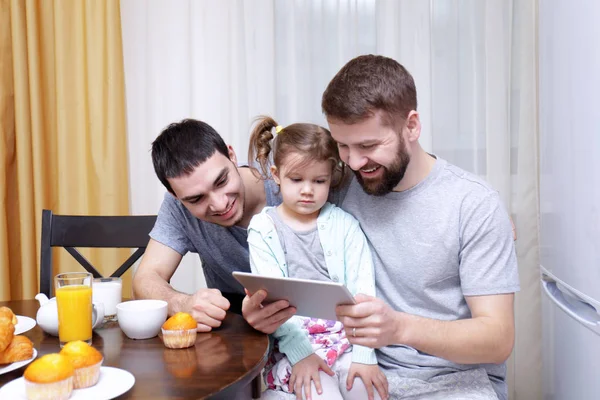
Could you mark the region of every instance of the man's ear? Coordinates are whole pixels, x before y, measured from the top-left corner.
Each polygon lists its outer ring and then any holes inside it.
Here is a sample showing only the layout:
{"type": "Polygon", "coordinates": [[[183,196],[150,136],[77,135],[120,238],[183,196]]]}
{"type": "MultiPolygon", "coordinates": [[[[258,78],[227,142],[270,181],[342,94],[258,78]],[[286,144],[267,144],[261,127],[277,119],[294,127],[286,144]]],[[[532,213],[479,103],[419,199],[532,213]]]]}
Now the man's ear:
{"type": "Polygon", "coordinates": [[[409,114],[407,119],[406,126],[408,133],[407,135],[408,141],[415,141],[419,139],[421,131],[420,117],[417,111],[412,110],[409,114]]]}
{"type": "Polygon", "coordinates": [[[227,145],[229,159],[236,165],[237,165],[237,157],[233,148],[231,145],[227,145]]]}
{"type": "Polygon", "coordinates": [[[277,185],[280,185],[280,181],[279,172],[276,166],[272,165],[270,168],[271,174],[273,178],[273,179],[277,185]]]}

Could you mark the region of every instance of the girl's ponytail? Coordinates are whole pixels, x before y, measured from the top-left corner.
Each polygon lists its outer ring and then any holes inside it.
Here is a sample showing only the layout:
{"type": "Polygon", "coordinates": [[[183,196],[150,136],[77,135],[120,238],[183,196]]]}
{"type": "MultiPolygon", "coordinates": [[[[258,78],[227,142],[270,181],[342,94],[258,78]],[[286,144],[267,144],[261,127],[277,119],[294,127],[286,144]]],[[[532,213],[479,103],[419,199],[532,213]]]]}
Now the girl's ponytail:
{"type": "Polygon", "coordinates": [[[271,142],[274,136],[272,130],[278,126],[277,122],[273,118],[266,116],[260,116],[255,119],[256,123],[250,137],[248,155],[248,161],[251,167],[254,161],[259,164],[263,179],[266,179],[270,174],[269,168],[270,164],[269,160],[269,156],[272,150],[271,142]]]}

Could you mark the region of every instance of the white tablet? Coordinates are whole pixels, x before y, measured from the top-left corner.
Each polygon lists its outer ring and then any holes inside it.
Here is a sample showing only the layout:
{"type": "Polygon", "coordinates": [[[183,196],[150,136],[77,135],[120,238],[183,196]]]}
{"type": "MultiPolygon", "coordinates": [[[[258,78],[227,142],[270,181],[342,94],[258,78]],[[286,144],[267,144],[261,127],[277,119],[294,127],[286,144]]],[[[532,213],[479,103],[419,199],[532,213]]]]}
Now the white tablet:
{"type": "Polygon", "coordinates": [[[315,318],[321,318],[329,320],[337,320],[335,309],[337,305],[355,304],[355,300],[347,288],[340,283],[292,278],[262,276],[255,274],[240,272],[233,272],[233,276],[252,294],[262,289],[267,291],[266,303],[284,299],[297,309],[297,315],[315,318]]]}

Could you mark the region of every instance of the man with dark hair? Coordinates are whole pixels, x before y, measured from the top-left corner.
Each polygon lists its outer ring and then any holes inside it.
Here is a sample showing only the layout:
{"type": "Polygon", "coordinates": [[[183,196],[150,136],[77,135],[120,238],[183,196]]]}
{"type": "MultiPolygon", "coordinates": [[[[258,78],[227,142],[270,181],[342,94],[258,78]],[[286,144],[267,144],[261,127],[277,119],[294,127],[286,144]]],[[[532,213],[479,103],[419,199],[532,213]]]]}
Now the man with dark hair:
{"type": "MultiPolygon", "coordinates": [[[[481,179],[423,150],[418,142],[421,131],[415,85],[412,77],[401,64],[387,57],[369,55],[358,57],[347,63],[332,80],[323,94],[322,108],[343,160],[356,174],[336,203],[357,218],[370,244],[374,259],[377,297],[358,295],[356,305],[338,307],[338,317],[344,325],[351,343],[376,348],[379,364],[387,373],[390,398],[431,399],[507,399],[505,362],[512,351],[514,342],[514,292],[519,291],[518,272],[510,220],[496,192],[481,179]]],[[[258,298],[249,297],[244,302],[244,315],[250,324],[266,332],[276,329],[286,308],[276,310],[257,307],[258,298]]]]}
{"type": "MultiPolygon", "coordinates": [[[[232,271],[250,271],[246,228],[253,215],[261,211],[266,205],[275,206],[282,202],[277,187],[272,180],[265,181],[257,177],[250,168],[237,166],[237,159],[234,151],[210,125],[200,121],[189,119],[169,125],[152,143],[152,158],[156,174],[167,190],[154,227],[150,234],[151,239],[133,280],[133,289],[136,298],[165,299],[169,304],[168,310],[170,315],[180,311],[191,313],[197,321],[199,331],[208,331],[220,325],[227,309],[240,313],[243,289],[231,275],[232,271]],[[175,291],[168,283],[186,252],[197,252],[201,258],[208,289],[202,289],[191,295],[175,291]]],[[[293,310],[286,310],[281,317],[286,318],[293,314],[293,310]]]]}
{"type": "Polygon", "coordinates": [[[229,150],[222,138],[212,127],[204,122],[192,119],[186,119],[179,122],[170,124],[155,140],[152,145],[152,159],[155,172],[160,181],[170,193],[175,194],[168,180],[176,177],[193,173],[195,168],[217,152],[229,159],[229,150]]]}

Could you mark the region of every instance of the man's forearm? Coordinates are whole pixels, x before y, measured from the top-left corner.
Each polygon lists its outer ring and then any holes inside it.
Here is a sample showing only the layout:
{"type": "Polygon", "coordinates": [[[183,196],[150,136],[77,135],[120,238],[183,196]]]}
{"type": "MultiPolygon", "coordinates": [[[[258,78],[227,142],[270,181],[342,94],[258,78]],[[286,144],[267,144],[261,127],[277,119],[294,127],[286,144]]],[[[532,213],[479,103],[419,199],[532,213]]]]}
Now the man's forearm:
{"type": "Polygon", "coordinates": [[[428,354],[434,355],[457,363],[466,364],[489,363],[501,363],[505,361],[512,351],[514,340],[514,330],[512,326],[504,326],[487,317],[482,317],[451,321],[441,321],[403,313],[398,313],[397,318],[398,343],[405,344],[428,354]]]}
{"type": "Polygon", "coordinates": [[[190,312],[192,307],[190,306],[191,296],[187,294],[176,291],[173,287],[157,274],[150,272],[142,275],[134,277],[133,288],[135,299],[159,299],[168,302],[168,315],[172,315],[178,312],[190,312]]]}

